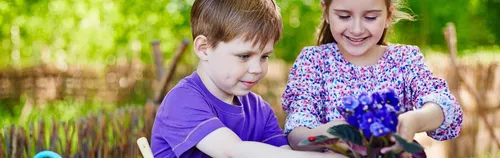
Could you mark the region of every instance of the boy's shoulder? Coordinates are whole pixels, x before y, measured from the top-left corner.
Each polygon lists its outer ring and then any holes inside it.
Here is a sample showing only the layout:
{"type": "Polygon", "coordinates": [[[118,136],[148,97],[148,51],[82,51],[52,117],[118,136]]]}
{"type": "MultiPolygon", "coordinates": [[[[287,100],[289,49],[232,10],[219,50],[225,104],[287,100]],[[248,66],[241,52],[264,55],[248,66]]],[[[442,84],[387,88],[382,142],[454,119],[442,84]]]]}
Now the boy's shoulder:
{"type": "Polygon", "coordinates": [[[190,94],[191,95],[194,93],[202,94],[203,92],[200,87],[201,86],[197,85],[196,76],[197,76],[196,72],[193,73],[183,78],[167,93],[166,97],[168,97],[171,95],[178,94],[178,93],[186,95],[190,94]],[[187,93],[185,92],[193,92],[191,93],[185,94],[187,93]]]}
{"type": "MultiPolygon", "coordinates": [[[[204,86],[201,80],[195,71],[194,73],[180,80],[168,93],[165,97],[164,103],[172,103],[189,102],[197,100],[199,101],[203,101],[207,103],[212,102],[217,103],[220,101],[214,101],[213,95],[207,93],[210,93],[204,86]]],[[[258,94],[251,91],[247,94],[239,97],[240,101],[242,102],[243,106],[247,106],[253,109],[258,108],[268,108],[271,106],[258,94]]]]}
{"type": "Polygon", "coordinates": [[[165,108],[170,110],[175,109],[180,110],[186,106],[201,105],[194,103],[204,102],[206,95],[202,88],[200,86],[196,78],[197,76],[196,71],[190,75],[187,76],[182,79],[171,89],[169,91],[165,96],[160,106],[160,111],[165,108]],[[176,106],[169,106],[174,105],[176,106]]]}

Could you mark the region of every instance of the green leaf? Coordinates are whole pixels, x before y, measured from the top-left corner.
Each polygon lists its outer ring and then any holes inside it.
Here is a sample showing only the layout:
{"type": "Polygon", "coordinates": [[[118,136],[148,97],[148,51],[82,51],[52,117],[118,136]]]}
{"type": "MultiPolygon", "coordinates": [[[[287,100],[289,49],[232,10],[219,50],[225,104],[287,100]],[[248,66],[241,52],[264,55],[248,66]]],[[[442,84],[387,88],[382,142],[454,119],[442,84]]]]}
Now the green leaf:
{"type": "Polygon", "coordinates": [[[317,136],[313,137],[316,139],[313,141],[309,141],[309,139],[302,140],[298,145],[301,146],[311,145],[314,146],[327,146],[335,145],[339,140],[339,138],[328,138],[330,137],[323,135],[319,135],[321,136],[317,136]]]}
{"type": "Polygon", "coordinates": [[[329,133],[340,138],[341,139],[347,142],[351,142],[354,144],[358,145],[363,146],[363,137],[359,131],[359,130],[349,125],[343,124],[339,125],[337,125],[332,127],[328,129],[328,133],[329,133]]]}
{"type": "Polygon", "coordinates": [[[385,154],[385,157],[388,158],[397,158],[396,154],[392,152],[389,152],[385,154]]]}
{"type": "Polygon", "coordinates": [[[403,149],[405,151],[409,153],[415,153],[419,152],[423,150],[423,147],[418,144],[413,142],[411,143],[408,142],[403,138],[399,135],[395,133],[393,135],[396,140],[400,145],[403,149]]]}

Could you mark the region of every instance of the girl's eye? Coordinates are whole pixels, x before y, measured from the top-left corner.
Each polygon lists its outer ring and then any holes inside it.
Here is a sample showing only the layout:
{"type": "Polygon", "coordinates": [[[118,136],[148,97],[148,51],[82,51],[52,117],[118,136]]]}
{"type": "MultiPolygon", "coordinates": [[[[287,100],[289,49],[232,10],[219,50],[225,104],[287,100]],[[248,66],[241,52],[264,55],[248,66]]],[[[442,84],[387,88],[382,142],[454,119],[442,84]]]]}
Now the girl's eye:
{"type": "Polygon", "coordinates": [[[368,20],[376,20],[378,18],[376,17],[364,17],[368,20]]]}
{"type": "Polygon", "coordinates": [[[351,17],[349,16],[339,16],[339,18],[345,20],[351,17]]]}

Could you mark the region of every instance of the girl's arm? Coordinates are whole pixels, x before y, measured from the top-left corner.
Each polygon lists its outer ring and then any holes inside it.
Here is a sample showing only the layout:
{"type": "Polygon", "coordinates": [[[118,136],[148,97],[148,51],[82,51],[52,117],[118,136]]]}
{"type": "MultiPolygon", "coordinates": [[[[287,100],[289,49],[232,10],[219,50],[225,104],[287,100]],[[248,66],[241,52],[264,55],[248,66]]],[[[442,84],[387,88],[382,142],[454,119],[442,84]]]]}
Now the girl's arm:
{"type": "MultiPolygon", "coordinates": [[[[405,80],[405,94],[404,105],[412,105],[418,110],[414,111],[418,114],[419,124],[423,124],[415,131],[425,131],[431,138],[438,140],[445,140],[452,139],[458,136],[461,132],[463,115],[462,109],[455,97],[449,91],[446,81],[440,78],[434,77],[432,73],[425,64],[423,55],[417,46],[407,46],[408,51],[403,52],[406,54],[402,62],[406,64],[404,68],[405,80]]],[[[407,107],[407,110],[412,110],[411,107],[407,107]]]]}
{"type": "Polygon", "coordinates": [[[324,127],[320,126],[324,123],[323,103],[324,83],[322,75],[321,52],[317,47],[305,47],[300,53],[291,69],[285,90],[282,96],[282,104],[284,111],[288,113],[286,120],[284,129],[288,136],[289,143],[292,148],[296,150],[321,150],[321,148],[302,148],[297,146],[300,141],[305,139],[309,136],[324,134],[326,125],[324,127]]]}
{"type": "Polygon", "coordinates": [[[444,120],[443,112],[441,108],[438,104],[431,102],[426,102],[420,109],[416,110],[414,115],[417,116],[417,120],[418,120],[416,125],[417,127],[417,133],[430,131],[435,130],[440,127],[444,120]]]}
{"type": "Polygon", "coordinates": [[[333,138],[334,136],[329,134],[327,131],[329,128],[335,125],[343,124],[347,124],[348,123],[342,120],[337,120],[319,126],[315,128],[310,129],[305,127],[298,127],[294,129],[289,133],[288,138],[289,143],[292,148],[292,149],[296,150],[307,151],[323,151],[325,147],[307,146],[298,146],[299,142],[306,139],[310,136],[325,135],[333,138]]]}

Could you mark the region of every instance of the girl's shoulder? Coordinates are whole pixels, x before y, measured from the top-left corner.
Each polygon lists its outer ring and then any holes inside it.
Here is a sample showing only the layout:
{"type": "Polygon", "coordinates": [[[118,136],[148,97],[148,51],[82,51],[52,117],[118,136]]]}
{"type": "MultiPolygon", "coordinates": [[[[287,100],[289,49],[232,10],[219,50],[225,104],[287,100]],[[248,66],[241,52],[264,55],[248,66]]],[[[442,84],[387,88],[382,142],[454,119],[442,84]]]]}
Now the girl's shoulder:
{"type": "Polygon", "coordinates": [[[334,43],[327,43],[329,44],[325,44],[314,46],[307,46],[302,49],[301,53],[316,52],[322,53],[330,51],[334,51],[338,50],[337,45],[334,43]]]}
{"type": "Polygon", "coordinates": [[[334,55],[339,52],[339,50],[336,43],[327,43],[329,44],[325,44],[314,46],[307,46],[302,49],[299,56],[308,56],[317,58],[324,57],[322,58],[329,56],[334,55]]]}
{"type": "Polygon", "coordinates": [[[331,44],[325,44],[317,46],[309,46],[303,47],[297,59],[302,60],[320,60],[330,54],[334,54],[334,52],[338,51],[337,47],[333,44],[329,43],[331,44]]]}
{"type": "Polygon", "coordinates": [[[387,46],[388,46],[388,50],[391,56],[396,56],[396,58],[403,58],[403,60],[406,59],[411,59],[417,57],[423,56],[421,52],[419,47],[415,45],[397,44],[388,43],[387,46]]]}
{"type": "Polygon", "coordinates": [[[415,45],[395,44],[388,44],[389,56],[388,60],[393,59],[398,59],[393,62],[401,63],[403,65],[411,65],[419,62],[423,62],[424,60],[424,56],[419,47],[415,45]]]}
{"type": "Polygon", "coordinates": [[[415,45],[399,44],[387,43],[389,44],[387,44],[390,49],[391,50],[395,52],[404,53],[420,52],[420,51],[419,47],[415,45]]]}

